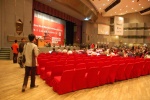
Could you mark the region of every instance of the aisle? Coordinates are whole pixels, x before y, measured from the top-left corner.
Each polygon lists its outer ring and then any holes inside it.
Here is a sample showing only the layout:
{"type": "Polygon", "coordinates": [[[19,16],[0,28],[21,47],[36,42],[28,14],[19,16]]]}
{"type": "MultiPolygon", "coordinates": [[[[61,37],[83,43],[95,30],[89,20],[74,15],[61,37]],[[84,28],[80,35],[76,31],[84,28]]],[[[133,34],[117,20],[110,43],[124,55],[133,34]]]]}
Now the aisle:
{"type": "Polygon", "coordinates": [[[58,95],[57,93],[53,92],[52,88],[46,85],[44,81],[37,76],[36,78],[36,82],[39,86],[38,88],[32,89],[29,88],[30,84],[29,83],[27,89],[23,94],[21,91],[24,74],[24,68],[19,68],[19,65],[17,64],[13,64],[11,60],[0,60],[0,100],[150,100],[150,75],[128,80],[117,82],[113,83],[115,84],[110,84],[93,88],[89,89],[85,89],[78,91],[73,92],[62,95],[58,95]]]}

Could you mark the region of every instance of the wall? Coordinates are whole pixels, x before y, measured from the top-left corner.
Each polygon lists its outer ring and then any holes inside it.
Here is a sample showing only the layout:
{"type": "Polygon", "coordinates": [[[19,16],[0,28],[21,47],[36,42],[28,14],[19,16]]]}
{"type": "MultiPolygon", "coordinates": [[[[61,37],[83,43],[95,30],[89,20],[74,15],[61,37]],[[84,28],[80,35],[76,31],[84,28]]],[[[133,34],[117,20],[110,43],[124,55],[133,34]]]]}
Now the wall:
{"type": "Polygon", "coordinates": [[[108,35],[102,35],[98,34],[98,24],[104,24],[109,25],[110,23],[110,18],[104,17],[102,17],[99,13],[98,20],[97,18],[96,22],[90,22],[84,21],[82,25],[82,43],[88,44],[91,43],[107,43],[109,40],[110,36],[108,35]]]}
{"type": "MultiPolygon", "coordinates": [[[[0,0],[0,40],[2,40],[2,0],[0,0]]],[[[2,41],[0,41],[0,50],[2,46],[2,41]]]]}
{"type": "MultiPolygon", "coordinates": [[[[150,34],[150,29],[148,30],[146,30],[144,29],[149,27],[150,19],[150,15],[141,15],[138,13],[133,13],[131,14],[127,14],[123,16],[125,20],[125,27],[128,26],[128,28],[134,28],[136,29],[128,30],[124,31],[124,35],[135,36],[149,36],[150,34]]],[[[145,43],[150,44],[150,42],[148,38],[121,38],[122,42],[127,43],[137,44],[141,44],[145,43]]]]}
{"type": "Polygon", "coordinates": [[[0,15],[0,23],[1,21],[0,29],[0,33],[2,38],[0,40],[1,44],[0,46],[3,47],[10,47],[14,40],[15,39],[17,39],[19,42],[22,37],[28,37],[26,36],[32,32],[31,26],[32,18],[32,0],[0,0],[0,4],[1,4],[0,6],[2,11],[0,15]],[[16,32],[16,25],[15,27],[16,22],[19,18],[23,23],[23,33],[20,35],[19,36],[16,32]],[[10,38],[8,41],[8,37],[10,38]]]}
{"type": "Polygon", "coordinates": [[[149,23],[150,21],[150,15],[141,15],[138,13],[130,13],[132,14],[127,14],[121,17],[124,17],[125,21],[123,22],[128,23],[149,23]]]}

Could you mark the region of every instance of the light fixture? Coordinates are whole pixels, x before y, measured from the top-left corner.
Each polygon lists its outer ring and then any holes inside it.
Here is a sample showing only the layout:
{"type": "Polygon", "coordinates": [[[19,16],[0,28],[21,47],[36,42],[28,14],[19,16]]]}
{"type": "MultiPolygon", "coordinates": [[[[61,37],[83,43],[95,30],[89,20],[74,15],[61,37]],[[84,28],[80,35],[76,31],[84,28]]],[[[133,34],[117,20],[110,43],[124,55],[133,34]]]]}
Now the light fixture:
{"type": "Polygon", "coordinates": [[[134,2],[134,1],[135,0],[131,1],[134,2]]]}
{"type": "Polygon", "coordinates": [[[132,7],[132,9],[133,9],[133,8],[132,7]]]}
{"type": "Polygon", "coordinates": [[[126,7],[128,7],[127,4],[126,7]]]}
{"type": "Polygon", "coordinates": [[[144,8],[143,6],[142,8],[144,8]]]}
{"type": "Polygon", "coordinates": [[[105,6],[105,4],[102,5],[105,6]]]}
{"type": "Polygon", "coordinates": [[[90,19],[86,17],[84,20],[87,21],[90,19]]]}
{"type": "Polygon", "coordinates": [[[120,10],[122,10],[121,8],[120,10]]]}
{"type": "Polygon", "coordinates": [[[140,3],[139,6],[141,5],[140,3]]]}

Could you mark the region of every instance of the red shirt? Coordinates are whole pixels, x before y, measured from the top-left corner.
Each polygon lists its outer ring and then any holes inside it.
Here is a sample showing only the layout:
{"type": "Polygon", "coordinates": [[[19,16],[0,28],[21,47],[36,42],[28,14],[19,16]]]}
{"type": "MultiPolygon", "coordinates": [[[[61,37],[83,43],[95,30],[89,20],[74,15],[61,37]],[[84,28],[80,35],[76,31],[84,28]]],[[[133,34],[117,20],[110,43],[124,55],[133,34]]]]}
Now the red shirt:
{"type": "Polygon", "coordinates": [[[13,43],[15,44],[12,44],[13,53],[18,53],[18,50],[17,49],[19,48],[17,43],[13,43]]]}

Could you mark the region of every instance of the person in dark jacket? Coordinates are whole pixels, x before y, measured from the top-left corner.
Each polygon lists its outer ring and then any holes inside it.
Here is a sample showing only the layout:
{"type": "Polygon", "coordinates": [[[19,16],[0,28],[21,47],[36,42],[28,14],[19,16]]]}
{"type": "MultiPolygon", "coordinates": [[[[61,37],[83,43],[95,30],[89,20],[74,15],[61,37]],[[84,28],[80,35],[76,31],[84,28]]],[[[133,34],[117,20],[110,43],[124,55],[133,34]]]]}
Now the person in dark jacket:
{"type": "Polygon", "coordinates": [[[21,68],[25,67],[24,66],[22,62],[23,56],[22,54],[25,43],[25,38],[23,38],[22,37],[21,42],[19,45],[19,51],[18,58],[18,62],[21,68]]]}

